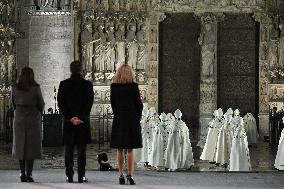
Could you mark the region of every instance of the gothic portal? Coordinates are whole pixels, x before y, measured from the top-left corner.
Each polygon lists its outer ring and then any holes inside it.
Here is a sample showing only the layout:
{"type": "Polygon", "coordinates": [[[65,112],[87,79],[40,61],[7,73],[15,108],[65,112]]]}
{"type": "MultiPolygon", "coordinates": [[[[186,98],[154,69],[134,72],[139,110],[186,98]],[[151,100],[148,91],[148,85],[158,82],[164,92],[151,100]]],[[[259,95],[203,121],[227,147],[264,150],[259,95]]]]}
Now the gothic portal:
{"type": "Polygon", "coordinates": [[[260,135],[268,136],[269,108],[275,106],[279,108],[283,108],[284,90],[284,33],[283,28],[284,18],[278,12],[283,12],[283,2],[274,0],[176,0],[172,1],[164,0],[157,1],[153,0],[113,1],[103,0],[31,0],[27,1],[1,0],[0,8],[0,35],[1,39],[0,52],[0,79],[0,135],[5,136],[7,122],[6,118],[10,96],[11,85],[16,79],[21,68],[25,66],[31,66],[36,71],[36,78],[41,85],[46,103],[46,110],[50,108],[57,109],[55,98],[59,82],[69,76],[69,62],[75,59],[80,59],[84,65],[84,77],[94,83],[95,100],[92,111],[92,115],[103,115],[112,113],[110,106],[110,91],[109,86],[118,66],[124,63],[131,65],[135,71],[135,76],[141,92],[141,97],[145,106],[154,107],[160,112],[173,112],[178,108],[182,110],[186,123],[194,128],[194,136],[202,141],[207,132],[207,125],[212,116],[212,112],[218,108],[239,108],[243,114],[249,111],[258,116],[260,135]]]}

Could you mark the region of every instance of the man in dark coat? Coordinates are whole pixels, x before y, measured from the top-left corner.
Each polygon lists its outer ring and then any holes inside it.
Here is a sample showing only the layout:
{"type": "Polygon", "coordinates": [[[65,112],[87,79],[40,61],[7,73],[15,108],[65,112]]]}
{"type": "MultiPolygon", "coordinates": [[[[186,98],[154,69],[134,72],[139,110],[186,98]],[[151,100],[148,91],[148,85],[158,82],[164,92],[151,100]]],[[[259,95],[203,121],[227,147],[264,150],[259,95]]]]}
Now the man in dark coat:
{"type": "Polygon", "coordinates": [[[67,181],[69,182],[73,182],[73,177],[74,173],[73,168],[74,163],[73,161],[74,147],[77,146],[78,160],[78,182],[88,182],[85,176],[86,154],[86,144],[91,143],[90,120],[90,114],[91,108],[93,104],[93,99],[94,95],[92,83],[86,80],[81,76],[82,66],[81,61],[75,61],[70,64],[71,78],[60,82],[58,93],[58,105],[60,110],[64,117],[63,138],[65,146],[65,162],[67,181]]]}

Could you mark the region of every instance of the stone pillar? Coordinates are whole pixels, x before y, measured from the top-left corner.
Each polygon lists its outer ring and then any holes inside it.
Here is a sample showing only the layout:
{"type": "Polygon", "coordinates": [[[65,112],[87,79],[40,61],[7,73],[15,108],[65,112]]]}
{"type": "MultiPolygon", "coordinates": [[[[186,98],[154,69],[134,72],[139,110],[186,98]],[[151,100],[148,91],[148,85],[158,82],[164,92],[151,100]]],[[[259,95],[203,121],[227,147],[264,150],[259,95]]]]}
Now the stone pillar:
{"type": "Polygon", "coordinates": [[[28,62],[30,67],[34,69],[36,81],[40,84],[44,100],[45,100],[45,111],[49,108],[58,109],[57,102],[54,97],[56,97],[60,81],[70,77],[70,64],[73,59],[73,52],[72,37],[73,28],[72,17],[70,12],[64,12],[62,11],[54,12],[31,11],[30,14],[28,48],[29,58],[28,62]]]}
{"type": "Polygon", "coordinates": [[[155,107],[157,111],[158,109],[158,73],[159,57],[158,50],[159,44],[158,46],[159,40],[159,23],[163,21],[166,17],[167,16],[163,13],[150,13],[149,16],[149,23],[148,34],[149,38],[148,41],[149,41],[148,46],[148,65],[147,63],[146,68],[148,75],[148,83],[149,83],[147,92],[149,93],[147,95],[148,99],[148,106],[151,107],[155,107]]]}
{"type": "Polygon", "coordinates": [[[212,115],[213,111],[217,109],[217,19],[216,15],[210,14],[202,14],[198,15],[201,21],[201,33],[198,40],[201,47],[201,66],[200,93],[199,116],[199,123],[200,133],[199,139],[198,146],[203,147],[206,139],[208,126],[209,121],[212,119],[212,115]]]}
{"type": "Polygon", "coordinates": [[[260,36],[259,57],[259,129],[260,135],[261,137],[265,136],[269,136],[269,82],[269,48],[268,50],[269,43],[270,29],[272,25],[272,21],[270,17],[267,15],[263,13],[255,13],[254,16],[255,20],[260,23],[260,36]]]}

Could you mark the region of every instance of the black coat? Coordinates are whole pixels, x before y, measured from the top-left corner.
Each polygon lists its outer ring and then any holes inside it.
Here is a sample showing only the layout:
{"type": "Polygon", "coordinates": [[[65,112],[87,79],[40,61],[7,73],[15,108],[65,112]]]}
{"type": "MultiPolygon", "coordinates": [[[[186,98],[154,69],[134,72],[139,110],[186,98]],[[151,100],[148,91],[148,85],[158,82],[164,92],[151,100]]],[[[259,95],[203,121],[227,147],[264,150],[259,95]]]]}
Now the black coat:
{"type": "Polygon", "coordinates": [[[125,149],[142,148],[142,140],[141,131],[140,120],[142,113],[143,105],[141,101],[138,85],[135,83],[129,83],[125,84],[113,83],[111,86],[111,95],[110,93],[111,100],[111,104],[114,115],[113,123],[112,127],[111,140],[110,146],[113,148],[125,149]]]}
{"type": "Polygon", "coordinates": [[[90,113],[93,102],[94,95],[92,83],[82,78],[82,76],[78,74],[74,74],[68,79],[60,82],[58,93],[58,105],[60,110],[64,117],[63,136],[63,140],[64,144],[86,144],[91,142],[90,121],[90,113]],[[77,117],[83,121],[84,123],[75,126],[69,121],[73,117],[77,117]]]}

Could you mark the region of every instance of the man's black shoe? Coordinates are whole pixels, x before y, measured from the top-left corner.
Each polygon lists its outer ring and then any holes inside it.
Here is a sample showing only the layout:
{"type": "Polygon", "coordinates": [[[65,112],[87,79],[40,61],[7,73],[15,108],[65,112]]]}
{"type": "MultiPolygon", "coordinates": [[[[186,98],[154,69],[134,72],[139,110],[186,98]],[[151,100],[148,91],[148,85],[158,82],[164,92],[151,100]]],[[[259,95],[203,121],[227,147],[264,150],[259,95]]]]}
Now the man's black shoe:
{"type": "Polygon", "coordinates": [[[73,183],[73,178],[71,177],[67,177],[66,180],[68,183],[73,183]]]}
{"type": "Polygon", "coordinates": [[[85,177],[81,177],[79,178],[78,179],[78,183],[87,183],[88,181],[89,180],[85,177]]]}

